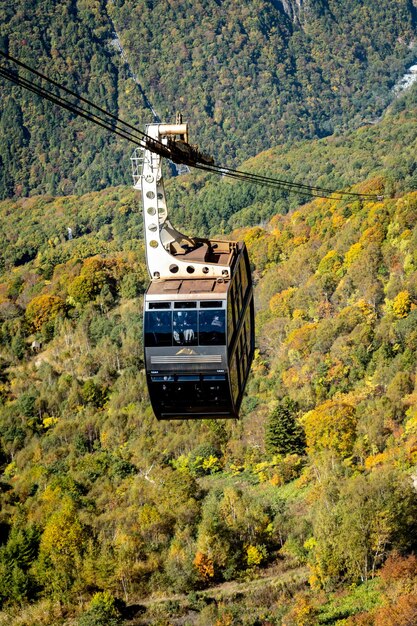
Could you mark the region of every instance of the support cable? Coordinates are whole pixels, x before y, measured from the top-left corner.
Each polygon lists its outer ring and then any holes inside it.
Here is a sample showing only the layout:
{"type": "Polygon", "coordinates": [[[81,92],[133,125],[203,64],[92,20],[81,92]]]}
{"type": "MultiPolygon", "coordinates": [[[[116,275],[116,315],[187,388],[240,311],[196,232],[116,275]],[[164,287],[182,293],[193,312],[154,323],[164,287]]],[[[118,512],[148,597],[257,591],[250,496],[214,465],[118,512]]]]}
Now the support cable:
{"type": "Polygon", "coordinates": [[[151,137],[115,115],[96,105],[89,100],[15,58],[1,51],[0,56],[28,71],[50,84],[86,104],[95,110],[111,119],[111,121],[78,105],[71,102],[64,97],[47,90],[40,85],[20,76],[4,66],[0,66],[0,76],[73,113],[141,147],[145,147],[161,156],[207,172],[228,177],[245,182],[277,188],[303,196],[333,199],[341,199],[345,197],[360,198],[368,200],[381,200],[382,196],[371,194],[337,190],[279,179],[212,164],[189,157],[185,154],[180,154],[160,141],[151,137]]]}

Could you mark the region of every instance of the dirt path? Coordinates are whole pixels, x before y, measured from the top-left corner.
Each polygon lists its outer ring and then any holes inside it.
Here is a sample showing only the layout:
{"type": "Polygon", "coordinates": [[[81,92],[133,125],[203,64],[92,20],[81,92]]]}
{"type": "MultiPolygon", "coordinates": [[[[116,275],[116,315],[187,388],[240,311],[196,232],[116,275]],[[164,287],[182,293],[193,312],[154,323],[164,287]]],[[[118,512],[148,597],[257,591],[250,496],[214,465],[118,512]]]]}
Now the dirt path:
{"type": "MultiPolygon", "coordinates": [[[[239,594],[245,595],[260,587],[267,586],[280,587],[284,590],[290,591],[292,585],[304,583],[308,580],[309,571],[307,567],[301,567],[282,573],[271,573],[255,579],[241,582],[237,581],[230,581],[196,592],[199,598],[212,598],[216,600],[222,600],[234,595],[239,594]]],[[[149,607],[159,603],[188,601],[188,594],[173,594],[171,595],[156,595],[142,599],[138,599],[137,603],[145,607],[149,607]]]]}

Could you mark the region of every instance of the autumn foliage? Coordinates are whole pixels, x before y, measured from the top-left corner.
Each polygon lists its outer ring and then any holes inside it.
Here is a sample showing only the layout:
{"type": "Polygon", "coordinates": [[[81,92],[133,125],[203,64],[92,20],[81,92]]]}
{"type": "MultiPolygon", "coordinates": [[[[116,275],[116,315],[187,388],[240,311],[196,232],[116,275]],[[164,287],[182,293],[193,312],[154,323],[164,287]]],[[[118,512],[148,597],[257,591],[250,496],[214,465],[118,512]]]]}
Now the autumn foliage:
{"type": "Polygon", "coordinates": [[[195,556],[194,564],[200,576],[206,581],[211,579],[214,575],[214,567],[213,562],[208,556],[203,553],[198,551],[195,556]]]}
{"type": "Polygon", "coordinates": [[[355,439],[356,427],[357,420],[355,414],[354,408],[350,405],[333,401],[327,401],[325,402],[303,416],[302,421],[305,430],[307,445],[311,454],[312,453],[328,450],[334,452],[344,458],[350,455],[352,451],[355,439]]]}
{"type": "Polygon", "coordinates": [[[42,329],[43,325],[49,322],[53,322],[59,314],[64,313],[65,309],[65,302],[58,296],[48,294],[44,294],[34,298],[28,305],[26,309],[26,318],[33,328],[38,331],[42,329]]]}
{"type": "MultiPolygon", "coordinates": [[[[247,184],[177,176],[170,183],[179,228],[226,233],[234,223],[250,247],[255,279],[257,350],[238,422],[210,419],[172,423],[155,421],[148,400],[143,360],[142,292],[148,282],[143,253],[141,218],[132,192],[122,187],[79,199],[34,197],[0,204],[6,236],[0,255],[0,450],[1,479],[0,602],[9,624],[44,623],[50,607],[62,613],[55,621],[120,623],[124,605],[144,601],[138,620],[149,623],[187,621],[187,610],[203,623],[223,621],[294,625],[342,622],[371,625],[411,623],[415,620],[417,499],[412,480],[417,462],[417,255],[417,192],[400,193],[402,184],[413,184],[415,113],[406,109],[388,121],[351,135],[348,150],[342,136],[299,147],[288,158],[289,167],[310,150],[317,171],[331,163],[349,163],[344,150],[359,151],[350,175],[366,166],[363,148],[365,138],[393,173],[396,157],[388,140],[394,127],[404,133],[403,164],[387,181],[381,175],[358,186],[357,190],[385,194],[385,200],[317,199],[287,215],[274,213],[300,201],[286,199],[275,190],[263,189],[258,201],[247,184]],[[73,227],[73,239],[67,239],[67,225],[73,227]]],[[[275,151],[260,155],[253,163],[274,166],[275,151]]],[[[286,162],[290,147],[280,151],[286,162]]],[[[333,182],[340,181],[332,164],[333,182]]]]}

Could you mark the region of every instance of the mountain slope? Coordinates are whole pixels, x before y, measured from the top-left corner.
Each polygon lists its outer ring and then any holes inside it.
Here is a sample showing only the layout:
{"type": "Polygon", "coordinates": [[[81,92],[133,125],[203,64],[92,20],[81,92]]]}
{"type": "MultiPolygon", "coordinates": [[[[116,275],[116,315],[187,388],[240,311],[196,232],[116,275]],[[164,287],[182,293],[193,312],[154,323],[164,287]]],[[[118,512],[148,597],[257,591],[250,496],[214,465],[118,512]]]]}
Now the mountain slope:
{"type": "Polygon", "coordinates": [[[159,111],[168,111],[171,118],[179,107],[193,123],[197,137],[205,149],[213,151],[220,161],[241,160],[283,140],[323,136],[346,124],[356,125],[362,120],[379,114],[391,98],[389,91],[394,77],[410,53],[408,46],[414,39],[416,10],[411,2],[347,2],[308,0],[302,3],[284,3],[258,0],[236,4],[227,0],[214,3],[201,1],[192,5],[160,2],[138,4],[127,1],[114,3],[111,14],[133,65],[143,78],[145,88],[159,111]],[[295,21],[289,15],[298,15],[295,21]]]}
{"type": "MultiPolygon", "coordinates": [[[[57,191],[64,194],[102,188],[126,180],[128,165],[121,162],[130,152],[105,131],[60,109],[32,94],[2,79],[3,100],[0,127],[1,197],[25,195],[57,191]]],[[[103,3],[73,2],[11,2],[3,0],[1,4],[2,21],[0,25],[1,45],[3,50],[115,114],[119,112],[119,89],[126,89],[126,78],[117,54],[109,45],[112,29],[103,3]]],[[[139,96],[138,117],[132,116],[131,121],[136,122],[144,117],[139,96]]],[[[26,78],[34,79],[23,72],[26,78]]]]}
{"type": "MultiPolygon", "coordinates": [[[[333,189],[345,189],[370,177],[383,179],[368,191],[389,195],[417,188],[415,153],[417,149],[417,126],[415,122],[417,111],[417,87],[397,101],[378,124],[365,126],[353,132],[349,132],[314,141],[282,144],[262,153],[242,164],[239,169],[253,172],[279,179],[333,189]]],[[[182,177],[171,181],[168,189],[169,199],[175,222],[186,225],[188,230],[203,235],[218,233],[220,228],[226,232],[238,226],[247,226],[262,223],[276,213],[285,213],[308,201],[308,197],[282,190],[222,180],[198,176],[194,173],[192,177],[182,177]]]]}
{"type": "MultiPolygon", "coordinates": [[[[2,48],[84,95],[139,127],[152,119],[144,94],[164,119],[171,120],[179,108],[191,123],[192,136],[221,163],[233,164],[282,141],[324,136],[339,128],[354,127],[379,115],[393,97],[391,87],[409,62],[416,60],[413,48],[416,26],[416,9],[410,0],[376,2],[353,0],[341,4],[333,0],[307,0],[302,3],[259,0],[238,4],[229,1],[184,3],[109,1],[29,2],[2,0],[0,31],[2,48]],[[115,29],[126,52],[132,72],[138,77],[142,90],[135,85],[112,42],[115,29]]],[[[1,164],[0,197],[45,193],[80,193],[128,181],[130,147],[101,131],[2,81],[4,95],[0,125],[1,164]]]]}
{"type": "MultiPolygon", "coordinates": [[[[130,190],[118,188],[77,198],[34,198],[0,204],[7,242],[0,284],[0,392],[1,494],[0,597],[3,623],[69,624],[76,618],[85,625],[100,617],[110,623],[157,623],[167,618],[192,624],[269,622],[291,626],[306,614],[311,624],[387,624],[391,614],[412,623],[417,577],[415,562],[417,498],[412,482],[417,462],[416,328],[417,314],[417,192],[398,193],[379,202],[317,199],[285,215],[277,214],[263,226],[244,227],[233,234],[247,241],[256,279],[257,351],[239,423],[215,421],[162,423],[152,417],[145,386],[142,358],[141,295],[146,282],[136,201],[130,190]],[[265,575],[261,590],[248,594],[219,597],[218,583],[265,575]],[[27,257],[18,256],[20,246],[34,244],[27,257]],[[165,603],[154,602],[155,594],[173,598],[165,603]],[[68,240],[66,227],[73,228],[74,239],[68,240]]],[[[346,140],[353,146],[367,137],[384,145],[391,132],[393,144],[379,149],[386,154],[385,173],[391,171],[394,144],[399,164],[409,158],[411,123],[405,112],[375,127],[358,131],[346,140]]],[[[287,160],[306,167],[299,154],[317,154],[323,141],[300,144],[287,160]]],[[[376,179],[357,181],[359,191],[387,187],[383,168],[376,179]]],[[[346,158],[338,137],[334,162],[341,167],[346,158]]],[[[192,202],[194,189],[185,176],[182,193],[192,202]]],[[[332,140],[326,140],[326,159],[330,159],[332,140]]],[[[364,156],[360,167],[373,168],[364,156]]]]}
{"type": "MultiPolygon", "coordinates": [[[[277,178],[338,189],[349,187],[371,176],[375,179],[368,191],[385,194],[387,198],[396,193],[415,189],[417,185],[415,155],[417,148],[417,87],[395,104],[380,123],[364,127],[352,132],[323,139],[278,146],[262,153],[242,164],[241,169],[268,175],[277,178]]],[[[39,257],[49,273],[53,271],[55,265],[69,259],[74,248],[85,247],[79,258],[84,258],[90,254],[120,249],[131,239],[130,245],[141,247],[142,225],[140,196],[131,188],[118,187],[98,194],[87,194],[81,197],[56,198],[44,196],[5,202],[0,205],[0,226],[3,244],[0,254],[0,271],[24,264],[39,257]],[[73,239],[61,247],[61,243],[68,239],[68,228],[72,229],[73,239]],[[91,244],[84,243],[84,235],[91,237],[91,244]]],[[[166,185],[170,212],[174,225],[190,234],[202,236],[213,235],[239,227],[252,226],[264,223],[276,213],[285,213],[308,201],[308,197],[280,190],[240,183],[193,171],[190,175],[170,179],[166,185]]]]}

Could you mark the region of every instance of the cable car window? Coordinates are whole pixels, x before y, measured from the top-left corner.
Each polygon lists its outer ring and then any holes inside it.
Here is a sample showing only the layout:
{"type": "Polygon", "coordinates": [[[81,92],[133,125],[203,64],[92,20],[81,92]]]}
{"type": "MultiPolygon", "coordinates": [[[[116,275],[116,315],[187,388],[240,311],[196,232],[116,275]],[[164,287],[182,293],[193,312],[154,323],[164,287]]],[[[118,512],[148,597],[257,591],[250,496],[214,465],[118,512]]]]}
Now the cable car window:
{"type": "Polygon", "coordinates": [[[197,311],[176,311],[173,313],[172,336],[174,345],[197,345],[197,311]]]}
{"type": "Polygon", "coordinates": [[[196,302],[187,302],[183,301],[185,302],[175,302],[174,304],[174,308],[177,309],[189,309],[198,307],[196,302]]]}
{"type": "Polygon", "coordinates": [[[148,308],[151,309],[170,309],[171,307],[171,303],[169,302],[149,302],[148,308]]]}
{"type": "Polygon", "coordinates": [[[201,301],[200,304],[200,308],[222,308],[222,301],[217,301],[211,300],[213,301],[201,301]]]}
{"type": "Polygon", "coordinates": [[[235,283],[234,288],[234,297],[231,298],[233,302],[234,316],[234,324],[236,329],[238,327],[242,311],[242,297],[240,277],[240,266],[239,266],[234,279],[235,283]]]}
{"type": "Polygon", "coordinates": [[[247,354],[246,345],[243,332],[243,326],[242,328],[242,332],[240,342],[240,351],[241,373],[241,380],[244,381],[246,377],[247,363],[247,354]]]}
{"type": "Polygon", "coordinates": [[[223,345],[226,343],[225,330],[225,311],[223,309],[199,311],[199,345],[223,345]]]}
{"type": "Polygon", "coordinates": [[[239,354],[239,350],[237,350],[236,353],[236,366],[238,374],[239,386],[239,394],[240,394],[244,386],[244,377],[243,372],[241,355],[239,354]]]}
{"type": "Polygon", "coordinates": [[[236,365],[232,362],[236,360],[234,358],[231,363],[231,367],[230,374],[232,393],[233,399],[235,402],[239,394],[239,388],[238,371],[236,365]]]}
{"type": "Polygon", "coordinates": [[[170,311],[147,311],[145,315],[145,346],[149,347],[164,346],[172,346],[172,315],[170,311]]]}
{"type": "Polygon", "coordinates": [[[249,308],[246,314],[244,325],[244,329],[246,342],[246,349],[247,355],[249,358],[250,350],[250,311],[249,308]]]}
{"type": "Polygon", "coordinates": [[[224,381],[226,380],[226,376],[224,375],[204,375],[203,377],[203,381],[224,381]]]}
{"type": "Polygon", "coordinates": [[[234,309],[233,305],[234,295],[233,285],[230,289],[230,294],[228,298],[227,308],[228,324],[228,343],[230,347],[232,339],[234,335],[235,324],[234,315],[234,309]]]}
{"type": "Polygon", "coordinates": [[[248,287],[248,277],[245,266],[244,261],[244,259],[242,259],[240,265],[242,282],[242,286],[243,296],[245,297],[248,287]]]}
{"type": "Polygon", "coordinates": [[[238,327],[241,314],[242,308],[241,294],[240,285],[236,287],[235,293],[235,297],[233,303],[234,312],[235,324],[235,328],[237,328],[238,327]]]}

